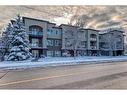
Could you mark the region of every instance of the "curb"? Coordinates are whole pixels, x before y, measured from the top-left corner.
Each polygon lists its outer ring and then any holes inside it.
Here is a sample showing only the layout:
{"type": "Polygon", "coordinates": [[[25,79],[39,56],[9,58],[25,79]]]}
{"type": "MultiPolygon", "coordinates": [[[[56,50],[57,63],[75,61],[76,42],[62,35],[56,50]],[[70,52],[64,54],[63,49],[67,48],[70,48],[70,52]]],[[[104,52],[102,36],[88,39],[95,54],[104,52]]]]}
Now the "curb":
{"type": "Polygon", "coordinates": [[[110,62],[108,63],[119,62],[126,62],[127,60],[126,58],[126,60],[122,60],[116,61],[109,60],[95,61],[87,61],[73,62],[69,62],[59,63],[55,63],[49,64],[51,63],[47,64],[36,64],[35,62],[35,65],[25,65],[25,68],[24,65],[20,66],[10,66],[0,67],[0,70],[13,70],[24,69],[37,68],[41,68],[45,67],[43,68],[50,67],[54,67],[63,66],[67,66],[80,65],[84,65],[97,64],[105,63],[110,62]]]}

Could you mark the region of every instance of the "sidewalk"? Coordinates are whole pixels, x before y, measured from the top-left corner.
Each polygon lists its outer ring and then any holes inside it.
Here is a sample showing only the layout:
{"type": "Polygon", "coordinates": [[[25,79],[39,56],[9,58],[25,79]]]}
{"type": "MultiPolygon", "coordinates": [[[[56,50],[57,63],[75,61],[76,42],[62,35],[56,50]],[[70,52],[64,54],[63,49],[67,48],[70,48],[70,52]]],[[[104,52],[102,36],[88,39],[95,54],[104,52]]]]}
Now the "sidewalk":
{"type": "Polygon", "coordinates": [[[127,61],[127,56],[118,56],[114,57],[108,56],[100,56],[102,57],[98,56],[99,57],[95,56],[86,56],[84,57],[75,57],[77,58],[71,57],[59,57],[49,58],[45,58],[39,59],[39,60],[35,62],[31,62],[31,60],[23,61],[6,61],[0,62],[0,69],[20,69],[24,68],[24,69],[28,68],[39,67],[54,66],[69,65],[84,64],[104,63],[109,62],[116,62],[127,61]]]}

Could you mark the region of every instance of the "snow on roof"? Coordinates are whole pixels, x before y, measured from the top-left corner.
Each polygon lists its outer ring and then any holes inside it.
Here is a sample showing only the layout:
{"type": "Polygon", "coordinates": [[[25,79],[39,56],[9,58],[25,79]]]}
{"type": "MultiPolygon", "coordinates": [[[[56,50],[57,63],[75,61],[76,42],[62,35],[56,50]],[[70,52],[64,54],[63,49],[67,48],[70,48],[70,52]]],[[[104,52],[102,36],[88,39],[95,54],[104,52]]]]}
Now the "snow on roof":
{"type": "Polygon", "coordinates": [[[107,29],[102,30],[98,33],[101,34],[103,34],[115,31],[124,32],[124,29],[122,28],[109,28],[107,29]]]}

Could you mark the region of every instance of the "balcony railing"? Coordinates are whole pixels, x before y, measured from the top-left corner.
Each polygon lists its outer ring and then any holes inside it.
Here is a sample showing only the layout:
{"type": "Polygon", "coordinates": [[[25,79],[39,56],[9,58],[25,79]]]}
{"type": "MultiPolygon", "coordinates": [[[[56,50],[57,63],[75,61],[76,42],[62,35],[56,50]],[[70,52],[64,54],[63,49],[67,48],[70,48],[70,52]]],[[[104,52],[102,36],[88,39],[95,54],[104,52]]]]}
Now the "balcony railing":
{"type": "Polygon", "coordinates": [[[94,41],[98,40],[95,38],[90,38],[90,40],[94,41]]]}
{"type": "Polygon", "coordinates": [[[31,44],[31,47],[34,48],[40,48],[44,46],[41,44],[31,44]]]}
{"type": "Polygon", "coordinates": [[[95,46],[90,46],[91,49],[97,49],[97,47],[95,46]]]}
{"type": "Polygon", "coordinates": [[[43,32],[41,30],[40,32],[36,31],[31,31],[27,33],[32,36],[43,36],[43,32]]]}
{"type": "Polygon", "coordinates": [[[123,46],[122,45],[118,45],[117,44],[116,49],[123,49],[123,46]]]}

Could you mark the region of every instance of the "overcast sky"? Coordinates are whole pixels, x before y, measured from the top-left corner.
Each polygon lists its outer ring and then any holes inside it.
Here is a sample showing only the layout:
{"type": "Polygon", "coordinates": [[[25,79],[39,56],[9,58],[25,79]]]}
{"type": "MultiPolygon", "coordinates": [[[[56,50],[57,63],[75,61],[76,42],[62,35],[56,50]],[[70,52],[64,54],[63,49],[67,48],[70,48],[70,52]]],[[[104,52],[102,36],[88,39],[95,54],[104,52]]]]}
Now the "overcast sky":
{"type": "Polygon", "coordinates": [[[55,22],[58,24],[64,23],[66,24],[68,23],[75,24],[76,20],[80,18],[85,22],[85,26],[89,28],[93,28],[98,29],[110,27],[117,26],[121,26],[125,28],[127,27],[125,24],[127,23],[127,6],[0,6],[0,28],[1,28],[7,24],[8,22],[9,24],[9,20],[14,18],[17,14],[21,14],[19,15],[24,16],[36,18],[47,20],[54,22],[55,22]]]}

